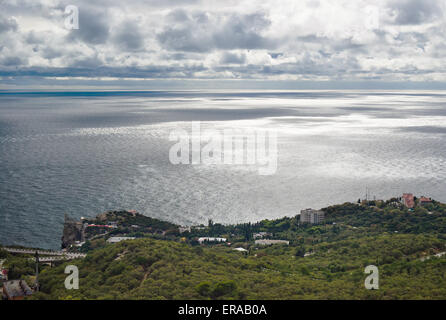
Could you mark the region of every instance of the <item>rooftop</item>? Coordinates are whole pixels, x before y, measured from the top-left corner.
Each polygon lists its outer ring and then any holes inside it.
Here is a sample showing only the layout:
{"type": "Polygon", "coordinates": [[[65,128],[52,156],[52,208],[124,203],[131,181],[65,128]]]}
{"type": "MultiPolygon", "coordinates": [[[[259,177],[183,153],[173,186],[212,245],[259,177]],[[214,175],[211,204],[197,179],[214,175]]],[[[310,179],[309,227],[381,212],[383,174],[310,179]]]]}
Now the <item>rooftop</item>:
{"type": "Polygon", "coordinates": [[[263,240],[255,240],[255,244],[263,245],[280,244],[284,244],[289,245],[289,241],[287,240],[274,240],[267,239],[263,240]]]}
{"type": "Polygon", "coordinates": [[[3,283],[3,289],[8,298],[22,297],[32,295],[32,291],[25,281],[23,280],[13,280],[9,281],[3,283]]]}
{"type": "Polygon", "coordinates": [[[226,242],[227,239],[226,238],[214,237],[200,237],[197,241],[201,243],[205,241],[212,242],[226,242]]]}
{"type": "Polygon", "coordinates": [[[136,238],[134,237],[111,237],[106,241],[109,243],[115,243],[126,240],[132,240],[136,238]]]}

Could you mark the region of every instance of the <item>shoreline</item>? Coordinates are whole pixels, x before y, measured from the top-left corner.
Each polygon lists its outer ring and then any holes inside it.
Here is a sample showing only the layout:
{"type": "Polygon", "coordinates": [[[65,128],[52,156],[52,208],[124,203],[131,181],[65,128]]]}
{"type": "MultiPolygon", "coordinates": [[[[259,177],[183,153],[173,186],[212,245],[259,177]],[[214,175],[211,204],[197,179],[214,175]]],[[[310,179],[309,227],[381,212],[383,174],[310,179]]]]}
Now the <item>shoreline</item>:
{"type": "MultiPolygon", "coordinates": [[[[205,231],[209,229],[210,225],[225,229],[236,228],[247,226],[255,226],[265,222],[283,221],[293,219],[299,220],[301,214],[299,213],[294,216],[284,216],[280,218],[272,219],[264,219],[253,222],[239,223],[214,223],[210,218],[206,227],[204,224],[196,225],[188,225],[184,226],[174,223],[143,215],[135,210],[110,210],[89,218],[82,217],[78,221],[65,214],[65,220],[62,235],[61,247],[64,251],[68,246],[82,247],[86,242],[100,238],[116,235],[124,236],[142,231],[147,235],[164,237],[168,233],[179,235],[185,233],[189,235],[193,229],[195,235],[205,235],[205,231]],[[133,220],[140,220],[149,229],[143,230],[139,230],[139,225],[129,223],[133,220]],[[152,228],[151,224],[159,224],[162,228],[152,228]],[[115,219],[121,219],[120,226],[116,223],[115,219]],[[92,228],[100,231],[95,230],[91,232],[92,228]],[[179,232],[174,232],[176,228],[179,232]]],[[[0,246],[14,248],[35,250],[58,251],[61,248],[37,248],[20,245],[11,245],[0,243],[0,246]]],[[[357,203],[347,202],[343,204],[339,204],[320,209],[321,211],[325,211],[329,208],[349,204],[361,206],[371,202],[376,203],[384,203],[384,200],[362,200],[362,203],[357,203]]],[[[414,208],[407,208],[404,204],[404,197],[394,198],[385,201],[391,201],[401,203],[410,213],[414,208]]],[[[145,238],[141,235],[134,238],[145,238]]],[[[430,198],[420,197],[420,199],[432,199],[430,198]]],[[[440,203],[434,200],[430,200],[436,203],[440,203]]],[[[219,235],[213,234],[214,237],[219,235]]]]}

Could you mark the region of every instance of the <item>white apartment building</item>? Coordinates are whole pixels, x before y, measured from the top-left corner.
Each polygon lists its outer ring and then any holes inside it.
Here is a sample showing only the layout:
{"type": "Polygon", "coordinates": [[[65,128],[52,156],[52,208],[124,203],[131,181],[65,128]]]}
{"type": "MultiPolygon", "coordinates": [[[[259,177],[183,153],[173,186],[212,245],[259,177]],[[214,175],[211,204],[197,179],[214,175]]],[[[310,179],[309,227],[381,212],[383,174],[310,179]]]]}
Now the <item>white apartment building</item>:
{"type": "Polygon", "coordinates": [[[200,237],[198,240],[198,241],[201,245],[203,242],[226,242],[227,239],[226,238],[212,237],[200,237]]]}
{"type": "Polygon", "coordinates": [[[127,240],[132,240],[136,238],[134,237],[110,237],[107,241],[107,243],[116,243],[127,240]]]}
{"type": "Polygon", "coordinates": [[[287,240],[278,240],[266,239],[262,239],[260,240],[255,240],[255,244],[258,245],[265,245],[282,244],[289,245],[289,241],[287,240]]]}

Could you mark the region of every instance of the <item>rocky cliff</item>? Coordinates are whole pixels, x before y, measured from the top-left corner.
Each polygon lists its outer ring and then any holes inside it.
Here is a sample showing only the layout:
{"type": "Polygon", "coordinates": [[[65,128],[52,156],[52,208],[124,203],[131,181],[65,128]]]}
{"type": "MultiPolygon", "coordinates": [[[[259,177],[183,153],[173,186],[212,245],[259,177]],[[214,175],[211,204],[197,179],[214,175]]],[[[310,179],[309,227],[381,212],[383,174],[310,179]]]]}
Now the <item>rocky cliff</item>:
{"type": "Polygon", "coordinates": [[[65,213],[65,217],[64,226],[62,240],[62,248],[66,248],[73,244],[77,241],[81,241],[80,242],[84,241],[84,237],[83,226],[82,222],[77,221],[73,219],[66,214],[65,213]]]}

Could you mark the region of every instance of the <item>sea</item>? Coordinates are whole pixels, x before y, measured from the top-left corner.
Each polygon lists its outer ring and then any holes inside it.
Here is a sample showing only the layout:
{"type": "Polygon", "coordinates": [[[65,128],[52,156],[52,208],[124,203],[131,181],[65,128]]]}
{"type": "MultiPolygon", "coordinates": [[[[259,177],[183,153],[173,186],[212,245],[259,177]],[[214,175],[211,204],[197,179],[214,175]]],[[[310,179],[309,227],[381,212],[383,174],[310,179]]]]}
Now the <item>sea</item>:
{"type": "Polygon", "coordinates": [[[360,199],[387,199],[408,192],[446,202],[446,91],[232,91],[216,90],[159,91],[41,91],[31,92],[2,90],[0,94],[0,244],[29,246],[50,249],[60,248],[65,212],[74,218],[91,217],[108,210],[136,210],[145,215],[183,225],[207,224],[208,220],[225,224],[257,221],[297,215],[304,208],[320,208],[360,199]],[[193,124],[217,134],[234,128],[240,132],[275,132],[277,169],[269,175],[259,175],[258,164],[196,163],[172,163],[171,151],[176,142],[172,140],[172,132],[192,133],[193,124]]]}

